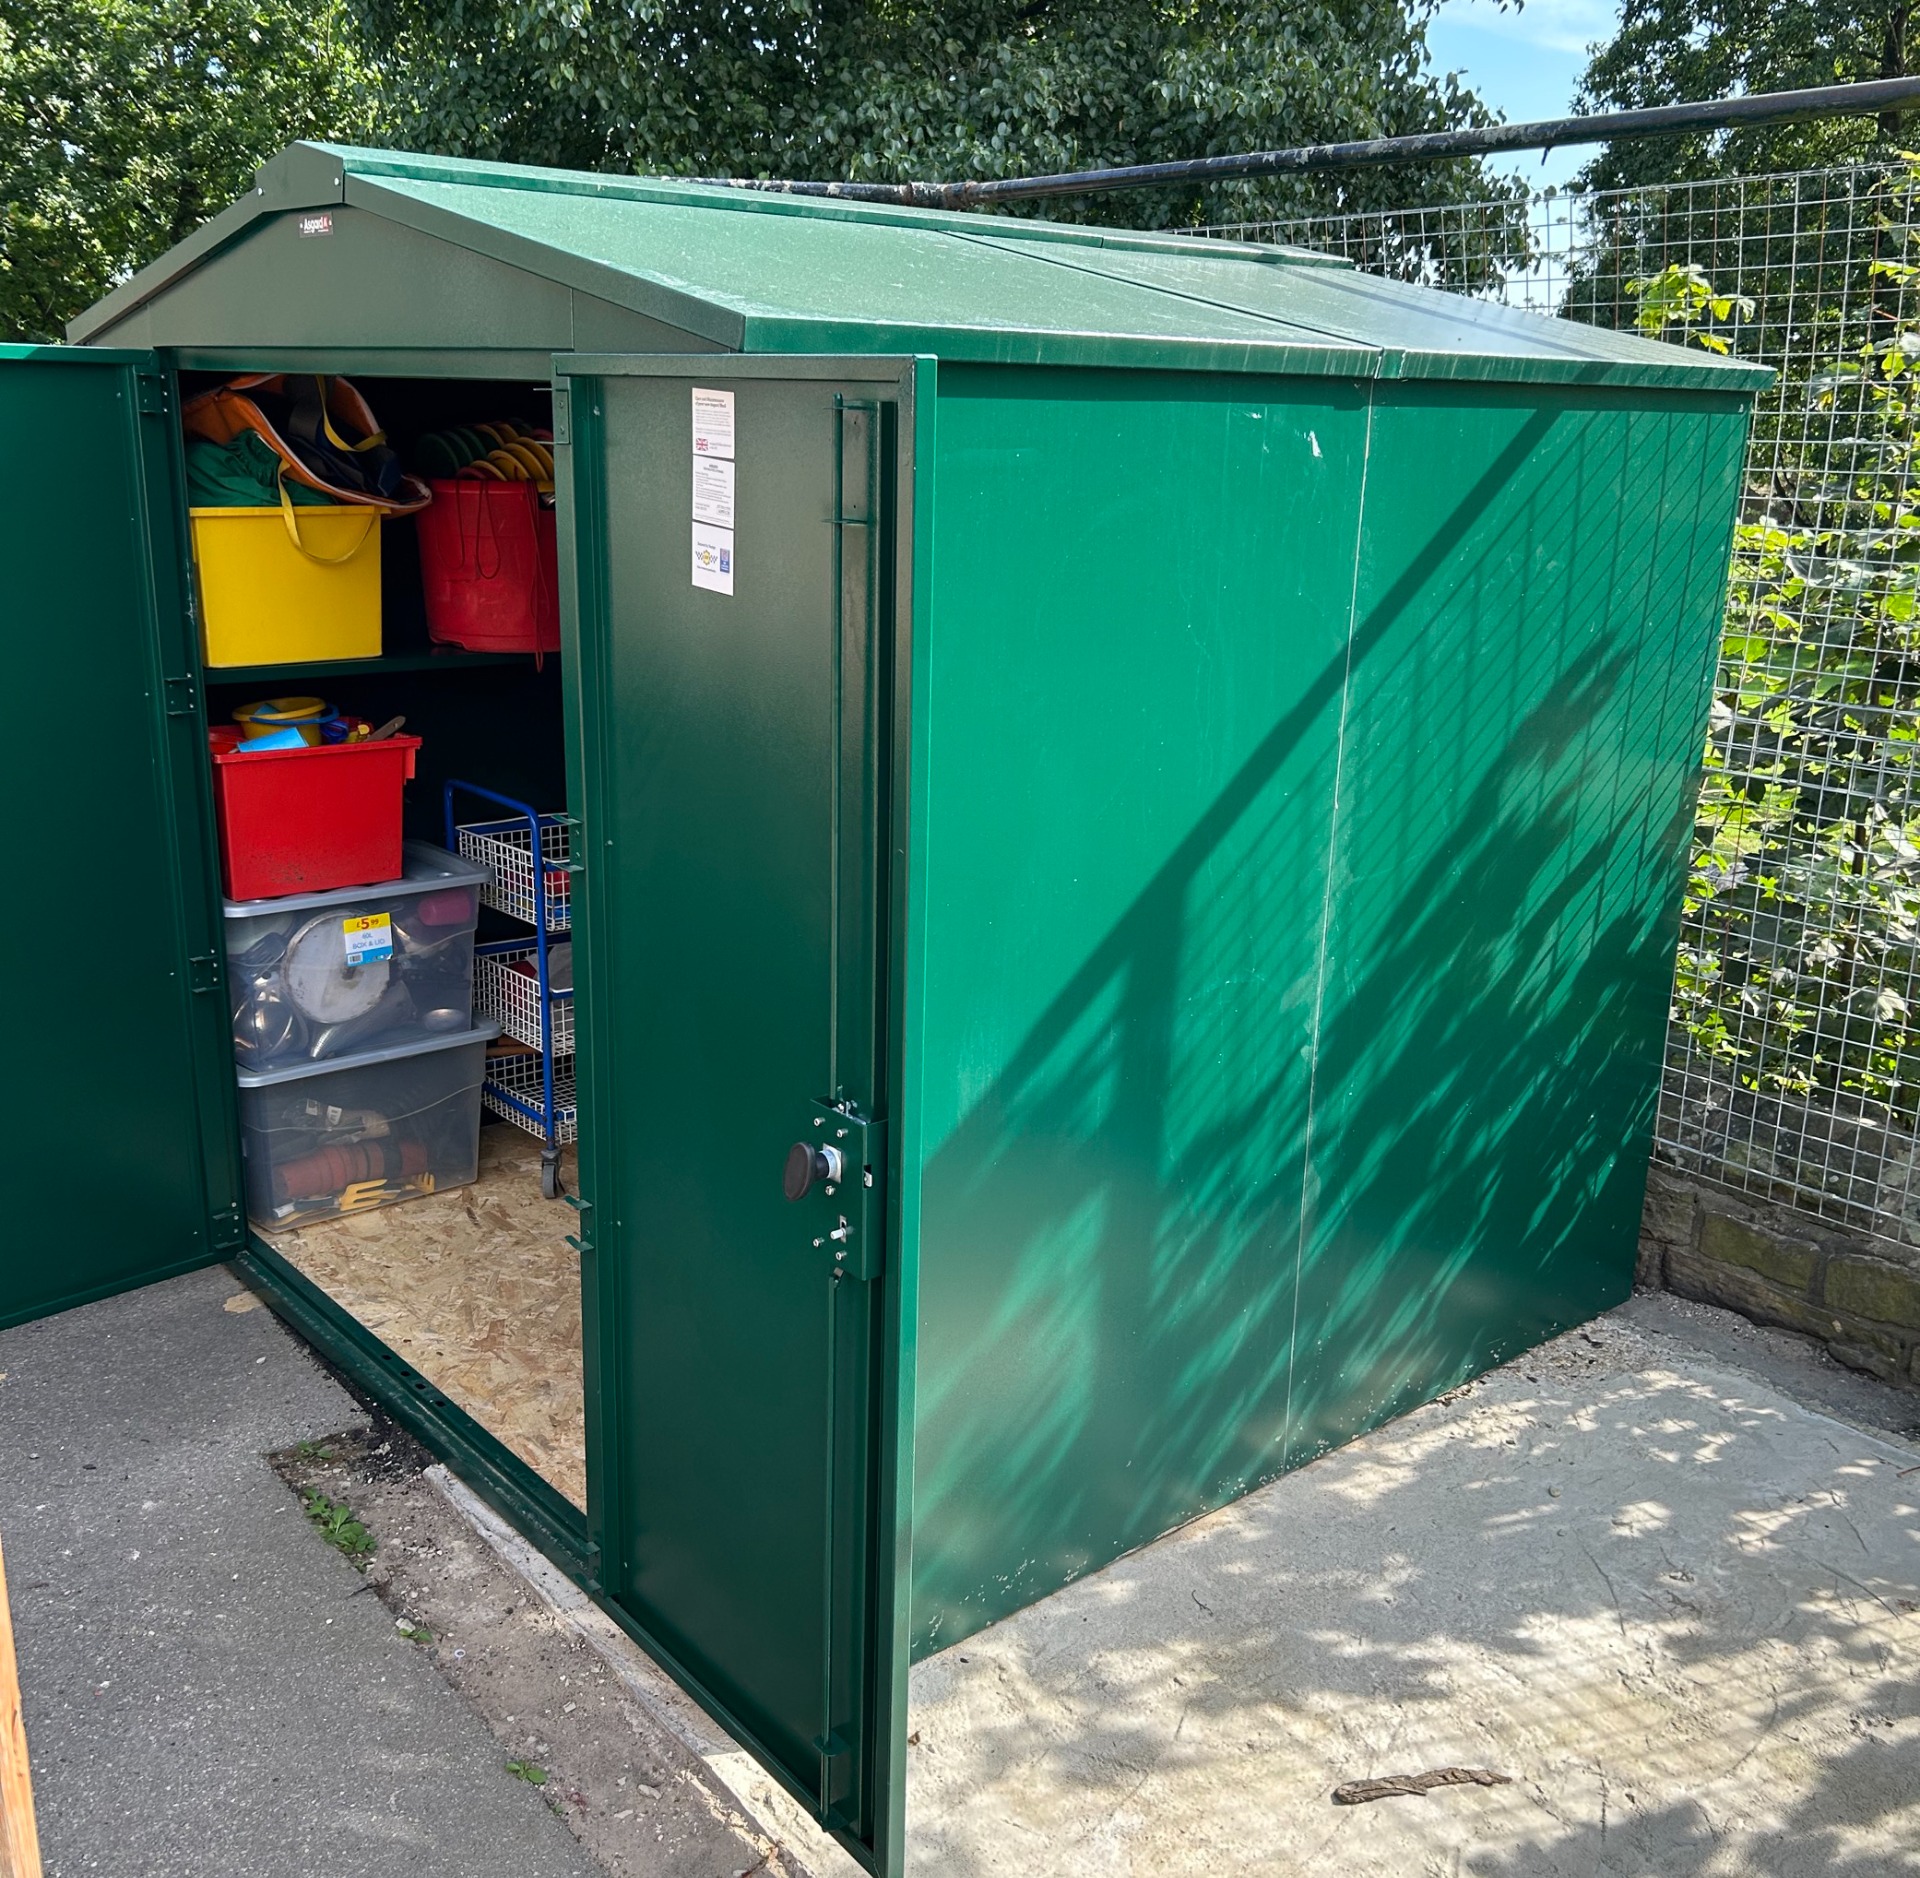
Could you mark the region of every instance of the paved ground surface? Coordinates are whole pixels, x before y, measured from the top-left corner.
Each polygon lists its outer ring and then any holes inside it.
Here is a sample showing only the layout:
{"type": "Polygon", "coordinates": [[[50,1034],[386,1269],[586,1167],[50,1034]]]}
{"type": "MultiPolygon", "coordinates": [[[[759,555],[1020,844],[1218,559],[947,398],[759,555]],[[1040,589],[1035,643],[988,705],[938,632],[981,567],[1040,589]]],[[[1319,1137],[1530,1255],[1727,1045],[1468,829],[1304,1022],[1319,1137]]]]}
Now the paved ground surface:
{"type": "MultiPolygon", "coordinates": [[[[463,1587],[499,1621],[522,1611],[526,1659],[475,1643],[507,1703],[485,1718],[395,1626],[395,1617],[350,1561],[321,1542],[264,1455],[362,1422],[362,1411],[264,1310],[227,1310],[249,1302],[229,1273],[215,1269],[0,1334],[0,1509],[48,1878],[586,1878],[603,1869],[572,1836],[548,1793],[506,1772],[506,1761],[545,1752],[546,1713],[567,1719],[566,1663],[518,1579],[468,1574],[463,1587]]],[[[658,1785],[622,1827],[645,1848],[619,1871],[729,1875],[758,1863],[746,1841],[715,1827],[699,1795],[670,1784],[671,1749],[628,1732],[608,1777],[658,1785]]],[[[418,1528],[393,1534],[396,1553],[423,1545],[430,1566],[435,1533],[418,1528]]],[[[440,1559],[447,1595],[436,1616],[460,1602],[459,1560],[440,1559]]]]}
{"type": "MultiPolygon", "coordinates": [[[[1852,1376],[1803,1341],[1669,1298],[1644,1298],[916,1668],[909,1799],[913,1878],[1175,1878],[1227,1872],[1350,1878],[1920,1878],[1920,1397],[1852,1376]],[[1337,1783],[1452,1764],[1494,1768],[1513,1783],[1337,1808],[1337,1783]]],[[[440,1878],[841,1877],[848,1869],[579,1595],[356,1405],[225,1272],[205,1273],[0,1336],[0,1499],[50,1878],[440,1878]],[[318,1540],[294,1487],[350,1502],[379,1542],[365,1574],[318,1540]],[[506,1772],[514,1758],[549,1776],[540,1789],[506,1772]]]]}
{"type": "Polygon", "coordinates": [[[919,1665],[912,1675],[911,1871],[931,1877],[1264,1873],[1324,1878],[1589,1878],[1886,1878],[1920,1871],[1920,1450],[1899,1437],[1920,1418],[1917,1398],[1850,1377],[1801,1345],[1716,1313],[1645,1298],[919,1665]],[[1512,1783],[1335,1807],[1336,1784],[1451,1765],[1489,1767],[1512,1783]]]}
{"type": "MultiPolygon", "coordinates": [[[[507,1757],[540,1772],[545,1797],[610,1878],[831,1878],[824,1868],[805,1873],[740,1807],[729,1779],[765,1811],[771,1785],[569,1581],[388,1423],[274,1456],[276,1468],[294,1487],[349,1506],[378,1542],[366,1572],[382,1603],[440,1672],[479,1712],[507,1757]],[[501,1535],[512,1563],[484,1535],[501,1535]]],[[[805,1815],[788,1801],[789,1824],[806,1834],[805,1815]]]]}

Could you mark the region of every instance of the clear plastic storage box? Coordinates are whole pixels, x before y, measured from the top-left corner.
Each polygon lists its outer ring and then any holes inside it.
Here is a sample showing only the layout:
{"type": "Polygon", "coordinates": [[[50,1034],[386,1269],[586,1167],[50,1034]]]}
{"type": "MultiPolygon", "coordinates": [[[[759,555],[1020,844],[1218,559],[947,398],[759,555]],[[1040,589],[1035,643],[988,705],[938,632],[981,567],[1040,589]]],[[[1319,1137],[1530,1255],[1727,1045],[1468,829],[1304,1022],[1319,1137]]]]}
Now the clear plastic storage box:
{"type": "Polygon", "coordinates": [[[406,844],[403,874],[396,882],[251,902],[226,902],[225,930],[236,1061],[244,1071],[325,1061],[438,1036],[456,1036],[472,1028],[474,939],[486,869],[429,844],[406,844]]]}
{"type": "Polygon", "coordinates": [[[477,1175],[480,1098],[487,1042],[497,1033],[493,1025],[329,1061],[238,1073],[248,1216],[265,1231],[279,1231],[470,1183],[477,1175]]]}

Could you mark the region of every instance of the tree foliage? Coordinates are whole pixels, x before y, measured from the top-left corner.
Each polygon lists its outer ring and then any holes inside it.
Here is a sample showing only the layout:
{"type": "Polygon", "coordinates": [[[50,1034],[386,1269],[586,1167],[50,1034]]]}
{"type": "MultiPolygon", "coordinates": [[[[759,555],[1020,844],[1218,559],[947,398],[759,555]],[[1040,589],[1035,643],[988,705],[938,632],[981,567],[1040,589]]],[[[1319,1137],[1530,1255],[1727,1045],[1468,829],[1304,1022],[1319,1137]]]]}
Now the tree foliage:
{"type": "MultiPolygon", "coordinates": [[[[1427,60],[1428,0],[703,0],[0,0],[0,335],[52,338],[71,315],[243,192],[257,163],[296,137],[366,140],[456,154],[613,171],[849,178],[992,176],[1189,156],[1487,122],[1479,100],[1427,60]]],[[[1402,200],[1451,201],[1502,192],[1476,164],[1457,163],[1405,170],[1048,203],[1041,212],[1147,225],[1273,216],[1402,200]]]]}
{"type": "MultiPolygon", "coordinates": [[[[1909,0],[1625,0],[1617,33],[1592,57],[1575,105],[1581,112],[1632,109],[1753,92],[1796,89],[1910,75],[1920,68],[1920,37],[1909,0]]],[[[1883,118],[1833,118],[1809,123],[1705,132],[1604,146],[1580,178],[1588,187],[1601,188],[1832,165],[1890,153],[1915,131],[1891,113],[1883,118]]]]}
{"type": "MultiPolygon", "coordinates": [[[[384,134],[394,143],[480,157],[614,171],[868,179],[991,177],[1175,158],[1487,122],[1487,111],[1454,77],[1431,71],[1424,38],[1432,0],[969,0],[690,0],[355,0],[370,45],[378,46],[384,134]]],[[[1487,191],[1478,165],[1453,163],[1420,176],[1375,172],[1339,185],[1315,178],[1049,203],[1042,212],[1146,225],[1294,213],[1340,200],[1457,199],[1487,191]]]]}
{"type": "Polygon", "coordinates": [[[299,137],[351,135],[367,121],[364,82],[355,40],[335,0],[0,0],[0,270],[0,338],[56,339],[65,320],[245,191],[258,164],[276,149],[299,137]]]}

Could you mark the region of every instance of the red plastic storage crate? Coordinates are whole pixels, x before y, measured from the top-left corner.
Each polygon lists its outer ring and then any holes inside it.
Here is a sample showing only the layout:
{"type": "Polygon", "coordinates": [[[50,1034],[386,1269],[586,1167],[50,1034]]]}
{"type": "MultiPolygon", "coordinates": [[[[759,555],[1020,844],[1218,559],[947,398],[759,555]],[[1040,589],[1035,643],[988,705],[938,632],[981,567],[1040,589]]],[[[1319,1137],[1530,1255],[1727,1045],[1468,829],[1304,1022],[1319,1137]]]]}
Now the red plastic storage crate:
{"type": "Polygon", "coordinates": [[[545,653],[560,647],[555,510],[542,507],[532,483],[442,479],[431,482],[433,501],[416,519],[429,635],[436,641],[476,651],[545,653]]]}
{"type": "Polygon", "coordinates": [[[251,753],[215,749],[212,753],[224,888],[228,899],[243,901],[394,880],[402,875],[402,795],[404,782],[413,776],[420,738],[397,735],[387,739],[251,753]]]}

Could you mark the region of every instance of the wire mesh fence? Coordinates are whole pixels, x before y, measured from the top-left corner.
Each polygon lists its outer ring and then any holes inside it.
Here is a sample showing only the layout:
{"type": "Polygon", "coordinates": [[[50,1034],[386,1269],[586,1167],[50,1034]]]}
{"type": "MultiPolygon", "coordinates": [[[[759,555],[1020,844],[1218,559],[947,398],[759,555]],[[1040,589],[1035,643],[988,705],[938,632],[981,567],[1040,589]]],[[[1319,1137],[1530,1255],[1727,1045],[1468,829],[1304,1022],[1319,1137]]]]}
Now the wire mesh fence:
{"type": "Polygon", "coordinates": [[[1414,210],[1223,226],[1209,233],[1338,251],[1369,270],[1765,363],[1780,375],[1761,401],[1749,457],[1677,964],[1655,1152],[1672,1163],[1834,1221],[1920,1245],[1920,664],[1920,465],[1916,464],[1914,372],[1920,369],[1920,169],[1896,164],[1765,175],[1414,210]]]}

